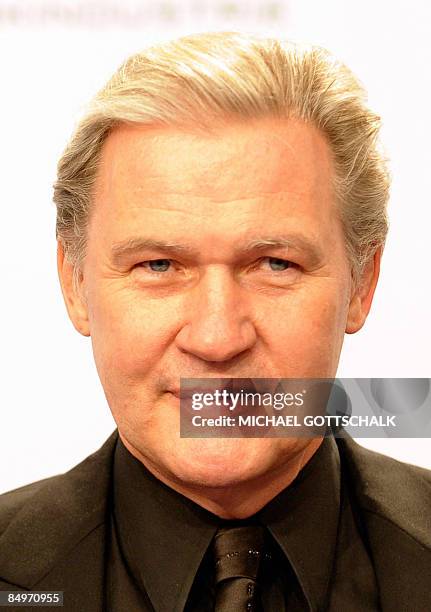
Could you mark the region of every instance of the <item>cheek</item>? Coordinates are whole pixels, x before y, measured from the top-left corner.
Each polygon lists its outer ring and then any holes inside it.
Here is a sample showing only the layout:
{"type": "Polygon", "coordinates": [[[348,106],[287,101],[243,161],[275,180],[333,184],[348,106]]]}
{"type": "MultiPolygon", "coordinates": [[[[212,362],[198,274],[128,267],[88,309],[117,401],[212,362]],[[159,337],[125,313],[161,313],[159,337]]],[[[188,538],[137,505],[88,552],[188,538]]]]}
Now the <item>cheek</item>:
{"type": "Polygon", "coordinates": [[[347,309],[343,302],[339,293],[333,294],[332,293],[326,296],[321,296],[317,305],[312,306],[306,311],[308,314],[308,324],[305,322],[306,328],[304,333],[308,333],[310,337],[316,336],[322,341],[326,340],[330,344],[336,342],[339,337],[344,335],[345,324],[347,313],[347,309]]]}
{"type": "Polygon", "coordinates": [[[105,292],[98,295],[97,299],[93,299],[91,305],[90,325],[93,348],[96,364],[99,370],[108,371],[111,378],[117,373],[130,382],[135,378],[141,378],[151,367],[163,352],[168,341],[169,332],[156,306],[150,304],[146,305],[119,293],[105,292]]]}
{"type": "Polygon", "coordinates": [[[288,363],[304,367],[307,363],[312,369],[316,364],[333,363],[335,355],[339,355],[343,340],[347,314],[346,292],[342,285],[326,280],[318,283],[313,287],[308,286],[279,305],[266,320],[265,324],[267,335],[272,337],[272,345],[276,353],[288,363]]]}

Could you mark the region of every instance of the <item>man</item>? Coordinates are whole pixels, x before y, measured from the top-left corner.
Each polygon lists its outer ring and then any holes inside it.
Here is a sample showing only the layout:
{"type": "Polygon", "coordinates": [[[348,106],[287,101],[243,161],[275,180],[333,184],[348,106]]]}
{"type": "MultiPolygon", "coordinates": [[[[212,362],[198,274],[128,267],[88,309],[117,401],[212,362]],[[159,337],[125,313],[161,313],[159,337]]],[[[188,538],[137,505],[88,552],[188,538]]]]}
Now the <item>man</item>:
{"type": "Polygon", "coordinates": [[[430,473],[362,449],[347,437],[186,438],[179,435],[180,378],[334,378],[345,333],[359,331],[371,307],[387,228],[388,175],[377,145],[379,118],[365,106],[363,92],[351,73],[321,49],[304,49],[279,41],[234,33],[214,33],[186,37],[130,58],[96,97],[60,160],[54,198],[57,206],[58,270],[68,314],[77,331],[91,338],[96,365],[117,429],[101,449],[69,472],[2,495],[0,506],[0,585],[3,590],[64,591],[64,609],[80,611],[305,610],[430,610],[430,473]]]}

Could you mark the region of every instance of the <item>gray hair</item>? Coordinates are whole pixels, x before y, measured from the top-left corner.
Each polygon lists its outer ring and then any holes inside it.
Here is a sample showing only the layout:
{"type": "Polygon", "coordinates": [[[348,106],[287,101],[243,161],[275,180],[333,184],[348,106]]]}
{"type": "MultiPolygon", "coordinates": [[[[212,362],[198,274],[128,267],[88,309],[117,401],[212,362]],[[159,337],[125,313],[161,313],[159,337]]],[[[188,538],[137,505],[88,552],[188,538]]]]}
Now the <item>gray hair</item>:
{"type": "Polygon", "coordinates": [[[128,58],[92,101],[59,161],[57,179],[54,186],[54,201],[57,207],[56,237],[63,246],[67,261],[73,264],[75,288],[86,252],[86,236],[93,190],[104,142],[111,131],[120,124],[134,124],[158,126],[193,126],[197,130],[209,130],[216,125],[233,119],[240,121],[270,117],[299,119],[313,124],[324,134],[331,148],[335,170],[334,186],[354,281],[358,282],[365,265],[379,247],[384,247],[388,226],[386,207],[389,195],[389,176],[385,158],[380,149],[378,138],[380,118],[368,108],[364,89],[349,69],[320,47],[300,45],[273,38],[236,32],[215,32],[188,36],[149,48],[128,58]]]}

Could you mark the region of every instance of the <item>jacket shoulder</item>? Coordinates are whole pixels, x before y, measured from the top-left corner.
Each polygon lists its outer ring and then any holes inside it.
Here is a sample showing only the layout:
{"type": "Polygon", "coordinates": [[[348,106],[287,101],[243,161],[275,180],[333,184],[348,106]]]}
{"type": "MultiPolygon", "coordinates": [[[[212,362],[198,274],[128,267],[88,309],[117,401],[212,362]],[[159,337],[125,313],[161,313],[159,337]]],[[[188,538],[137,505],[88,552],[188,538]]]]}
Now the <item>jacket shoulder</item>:
{"type": "Polygon", "coordinates": [[[402,462],[387,456],[365,448],[361,446],[350,438],[338,438],[337,443],[356,498],[362,511],[391,524],[421,545],[431,550],[431,471],[417,466],[402,462]]]}
{"type": "Polygon", "coordinates": [[[50,484],[55,487],[55,484],[61,475],[59,474],[33,482],[12,490],[6,492],[0,495],[0,536],[6,529],[15,516],[20,512],[20,510],[30,503],[33,496],[38,494],[44,486],[50,484]]]}
{"type": "Polygon", "coordinates": [[[0,578],[12,584],[29,588],[36,583],[45,575],[66,555],[71,554],[71,551],[100,525],[104,524],[109,491],[113,456],[118,434],[117,429],[98,450],[67,472],[37,481],[5,493],[0,496],[0,578]],[[17,554],[16,550],[26,550],[25,557],[17,554]]]}
{"type": "Polygon", "coordinates": [[[381,609],[410,611],[417,610],[431,610],[431,599],[429,587],[431,580],[431,474],[429,470],[408,464],[364,448],[347,436],[336,440],[340,451],[342,471],[347,475],[347,485],[355,502],[356,515],[363,532],[373,563],[378,584],[381,609]]]}

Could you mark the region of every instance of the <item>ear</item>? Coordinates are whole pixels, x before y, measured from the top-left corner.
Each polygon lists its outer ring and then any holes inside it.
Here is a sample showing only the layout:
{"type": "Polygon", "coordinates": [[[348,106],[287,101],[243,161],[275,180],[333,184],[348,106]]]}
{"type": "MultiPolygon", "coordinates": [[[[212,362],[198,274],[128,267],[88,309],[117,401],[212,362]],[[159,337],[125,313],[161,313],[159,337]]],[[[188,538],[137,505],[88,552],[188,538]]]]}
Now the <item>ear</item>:
{"type": "Polygon", "coordinates": [[[346,333],[352,334],[360,330],[364,324],[367,316],[370,310],[375,290],[379,276],[382,248],[378,248],[373,258],[367,263],[357,285],[353,290],[349,306],[348,315],[346,325],[346,333]]]}
{"type": "Polygon", "coordinates": [[[58,240],[57,247],[57,265],[60,283],[63,296],[70,320],[78,332],[85,336],[90,336],[88,313],[86,301],[84,296],[82,274],[79,282],[80,286],[76,288],[73,282],[73,265],[66,260],[62,244],[58,240]]]}

